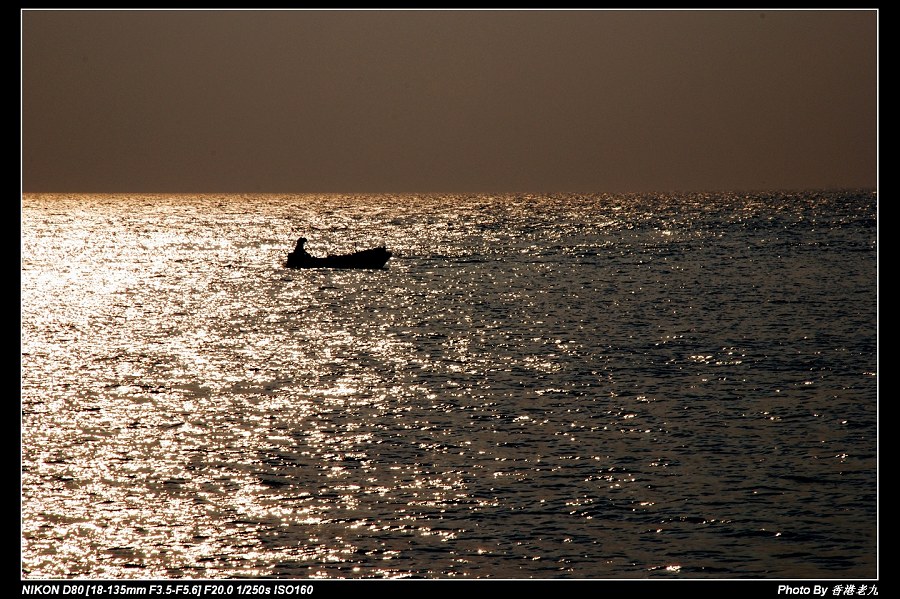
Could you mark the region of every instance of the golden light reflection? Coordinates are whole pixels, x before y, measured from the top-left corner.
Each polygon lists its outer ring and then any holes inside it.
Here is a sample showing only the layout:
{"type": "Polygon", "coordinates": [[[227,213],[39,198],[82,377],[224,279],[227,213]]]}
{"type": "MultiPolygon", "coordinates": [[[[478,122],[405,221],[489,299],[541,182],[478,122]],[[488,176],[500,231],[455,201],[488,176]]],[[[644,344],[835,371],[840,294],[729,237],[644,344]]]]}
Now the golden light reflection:
{"type": "MultiPolygon", "coordinates": [[[[850,351],[815,347],[814,335],[797,337],[789,352],[779,348],[785,334],[740,335],[743,317],[728,311],[745,301],[782,317],[799,305],[815,311],[816,327],[836,300],[802,303],[802,291],[771,288],[768,277],[753,276],[743,248],[779,242],[777,269],[793,259],[783,233],[752,236],[742,225],[729,240],[726,206],[735,206],[743,223],[756,214],[739,201],[722,200],[711,225],[701,211],[663,198],[650,210],[628,198],[520,197],[414,197],[258,196],[237,200],[221,197],[60,198],[56,204],[27,200],[23,208],[22,271],[22,539],[24,577],[138,578],[591,576],[619,572],[642,575],[650,562],[662,573],[681,573],[686,567],[622,540],[653,534],[655,550],[698,538],[693,555],[737,554],[753,576],[767,575],[783,566],[755,561],[746,547],[768,547],[768,538],[744,532],[740,523],[766,514],[800,554],[815,552],[788,532],[799,516],[821,525],[813,497],[777,471],[808,468],[849,490],[866,480],[872,453],[847,435],[867,430],[870,414],[859,396],[875,382],[874,363],[859,364],[863,381],[830,366],[853,359],[850,351]],[[321,251],[346,251],[383,236],[398,255],[385,272],[300,272],[281,268],[285,248],[299,227],[318,233],[321,251]],[[793,361],[804,367],[795,377],[757,378],[771,364],[793,361]],[[711,284],[719,295],[714,325],[701,286],[711,284]],[[717,261],[714,280],[691,259],[717,261]],[[752,454],[734,478],[729,459],[752,454]],[[790,453],[790,430],[809,433],[793,443],[803,451],[790,453]],[[773,481],[785,489],[777,497],[765,491],[773,481]],[[790,302],[766,304],[773,290],[790,302]]],[[[856,555],[867,541],[835,531],[835,538],[856,555]]],[[[870,520],[847,508],[840,516],[861,531],[870,520]]],[[[827,242],[838,243],[844,232],[836,228],[827,242]]],[[[796,270],[807,288],[816,281],[796,270]]]]}

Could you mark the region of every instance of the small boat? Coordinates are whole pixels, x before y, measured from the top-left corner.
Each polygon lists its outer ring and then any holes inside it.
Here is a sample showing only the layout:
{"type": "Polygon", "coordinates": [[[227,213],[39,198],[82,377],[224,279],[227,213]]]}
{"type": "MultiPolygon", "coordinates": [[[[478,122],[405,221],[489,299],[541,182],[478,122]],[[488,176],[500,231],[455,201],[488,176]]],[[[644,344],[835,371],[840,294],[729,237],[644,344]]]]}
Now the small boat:
{"type": "Polygon", "coordinates": [[[323,268],[346,269],[382,269],[393,254],[383,246],[340,255],[329,255],[325,258],[312,256],[306,252],[303,246],[306,242],[306,238],[300,238],[294,251],[288,254],[285,266],[291,268],[323,268]]]}

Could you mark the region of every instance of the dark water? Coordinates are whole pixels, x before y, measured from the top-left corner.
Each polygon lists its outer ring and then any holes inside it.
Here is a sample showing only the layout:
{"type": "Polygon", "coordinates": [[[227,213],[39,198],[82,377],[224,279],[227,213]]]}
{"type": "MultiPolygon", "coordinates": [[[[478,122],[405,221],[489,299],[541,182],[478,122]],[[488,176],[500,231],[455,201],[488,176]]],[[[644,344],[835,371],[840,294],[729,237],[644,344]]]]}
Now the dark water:
{"type": "Polygon", "coordinates": [[[704,194],[660,196],[69,196],[25,195],[22,206],[22,571],[24,578],[483,577],[510,578],[874,578],[877,574],[877,203],[872,192],[810,192],[785,194],[704,194]],[[396,254],[384,271],[295,271],[281,265],[301,234],[319,255],[385,244],[396,254]]]}

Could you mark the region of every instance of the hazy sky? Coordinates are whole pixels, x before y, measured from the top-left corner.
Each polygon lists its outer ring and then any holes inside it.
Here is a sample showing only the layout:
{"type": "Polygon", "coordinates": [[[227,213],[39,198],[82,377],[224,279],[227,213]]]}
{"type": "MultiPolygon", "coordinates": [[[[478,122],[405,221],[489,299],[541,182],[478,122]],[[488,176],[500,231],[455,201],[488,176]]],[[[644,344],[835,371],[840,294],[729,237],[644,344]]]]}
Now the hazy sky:
{"type": "Polygon", "coordinates": [[[732,190],[875,186],[877,181],[877,11],[843,11],[24,11],[22,15],[22,172],[24,192],[443,192],[732,190]]]}

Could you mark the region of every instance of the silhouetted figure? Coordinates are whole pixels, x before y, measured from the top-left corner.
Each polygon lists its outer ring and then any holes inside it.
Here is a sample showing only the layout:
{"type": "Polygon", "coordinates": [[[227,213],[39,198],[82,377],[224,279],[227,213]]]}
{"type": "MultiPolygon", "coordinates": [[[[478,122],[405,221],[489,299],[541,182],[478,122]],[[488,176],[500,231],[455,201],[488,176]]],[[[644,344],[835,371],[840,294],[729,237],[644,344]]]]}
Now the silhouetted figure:
{"type": "Polygon", "coordinates": [[[306,237],[302,237],[298,239],[294,252],[296,260],[300,260],[311,257],[309,253],[305,250],[304,246],[307,241],[306,237]]]}
{"type": "Polygon", "coordinates": [[[297,242],[294,251],[288,254],[287,259],[286,266],[295,268],[300,267],[312,260],[312,256],[306,251],[304,246],[307,240],[305,237],[300,237],[297,242]]]}

